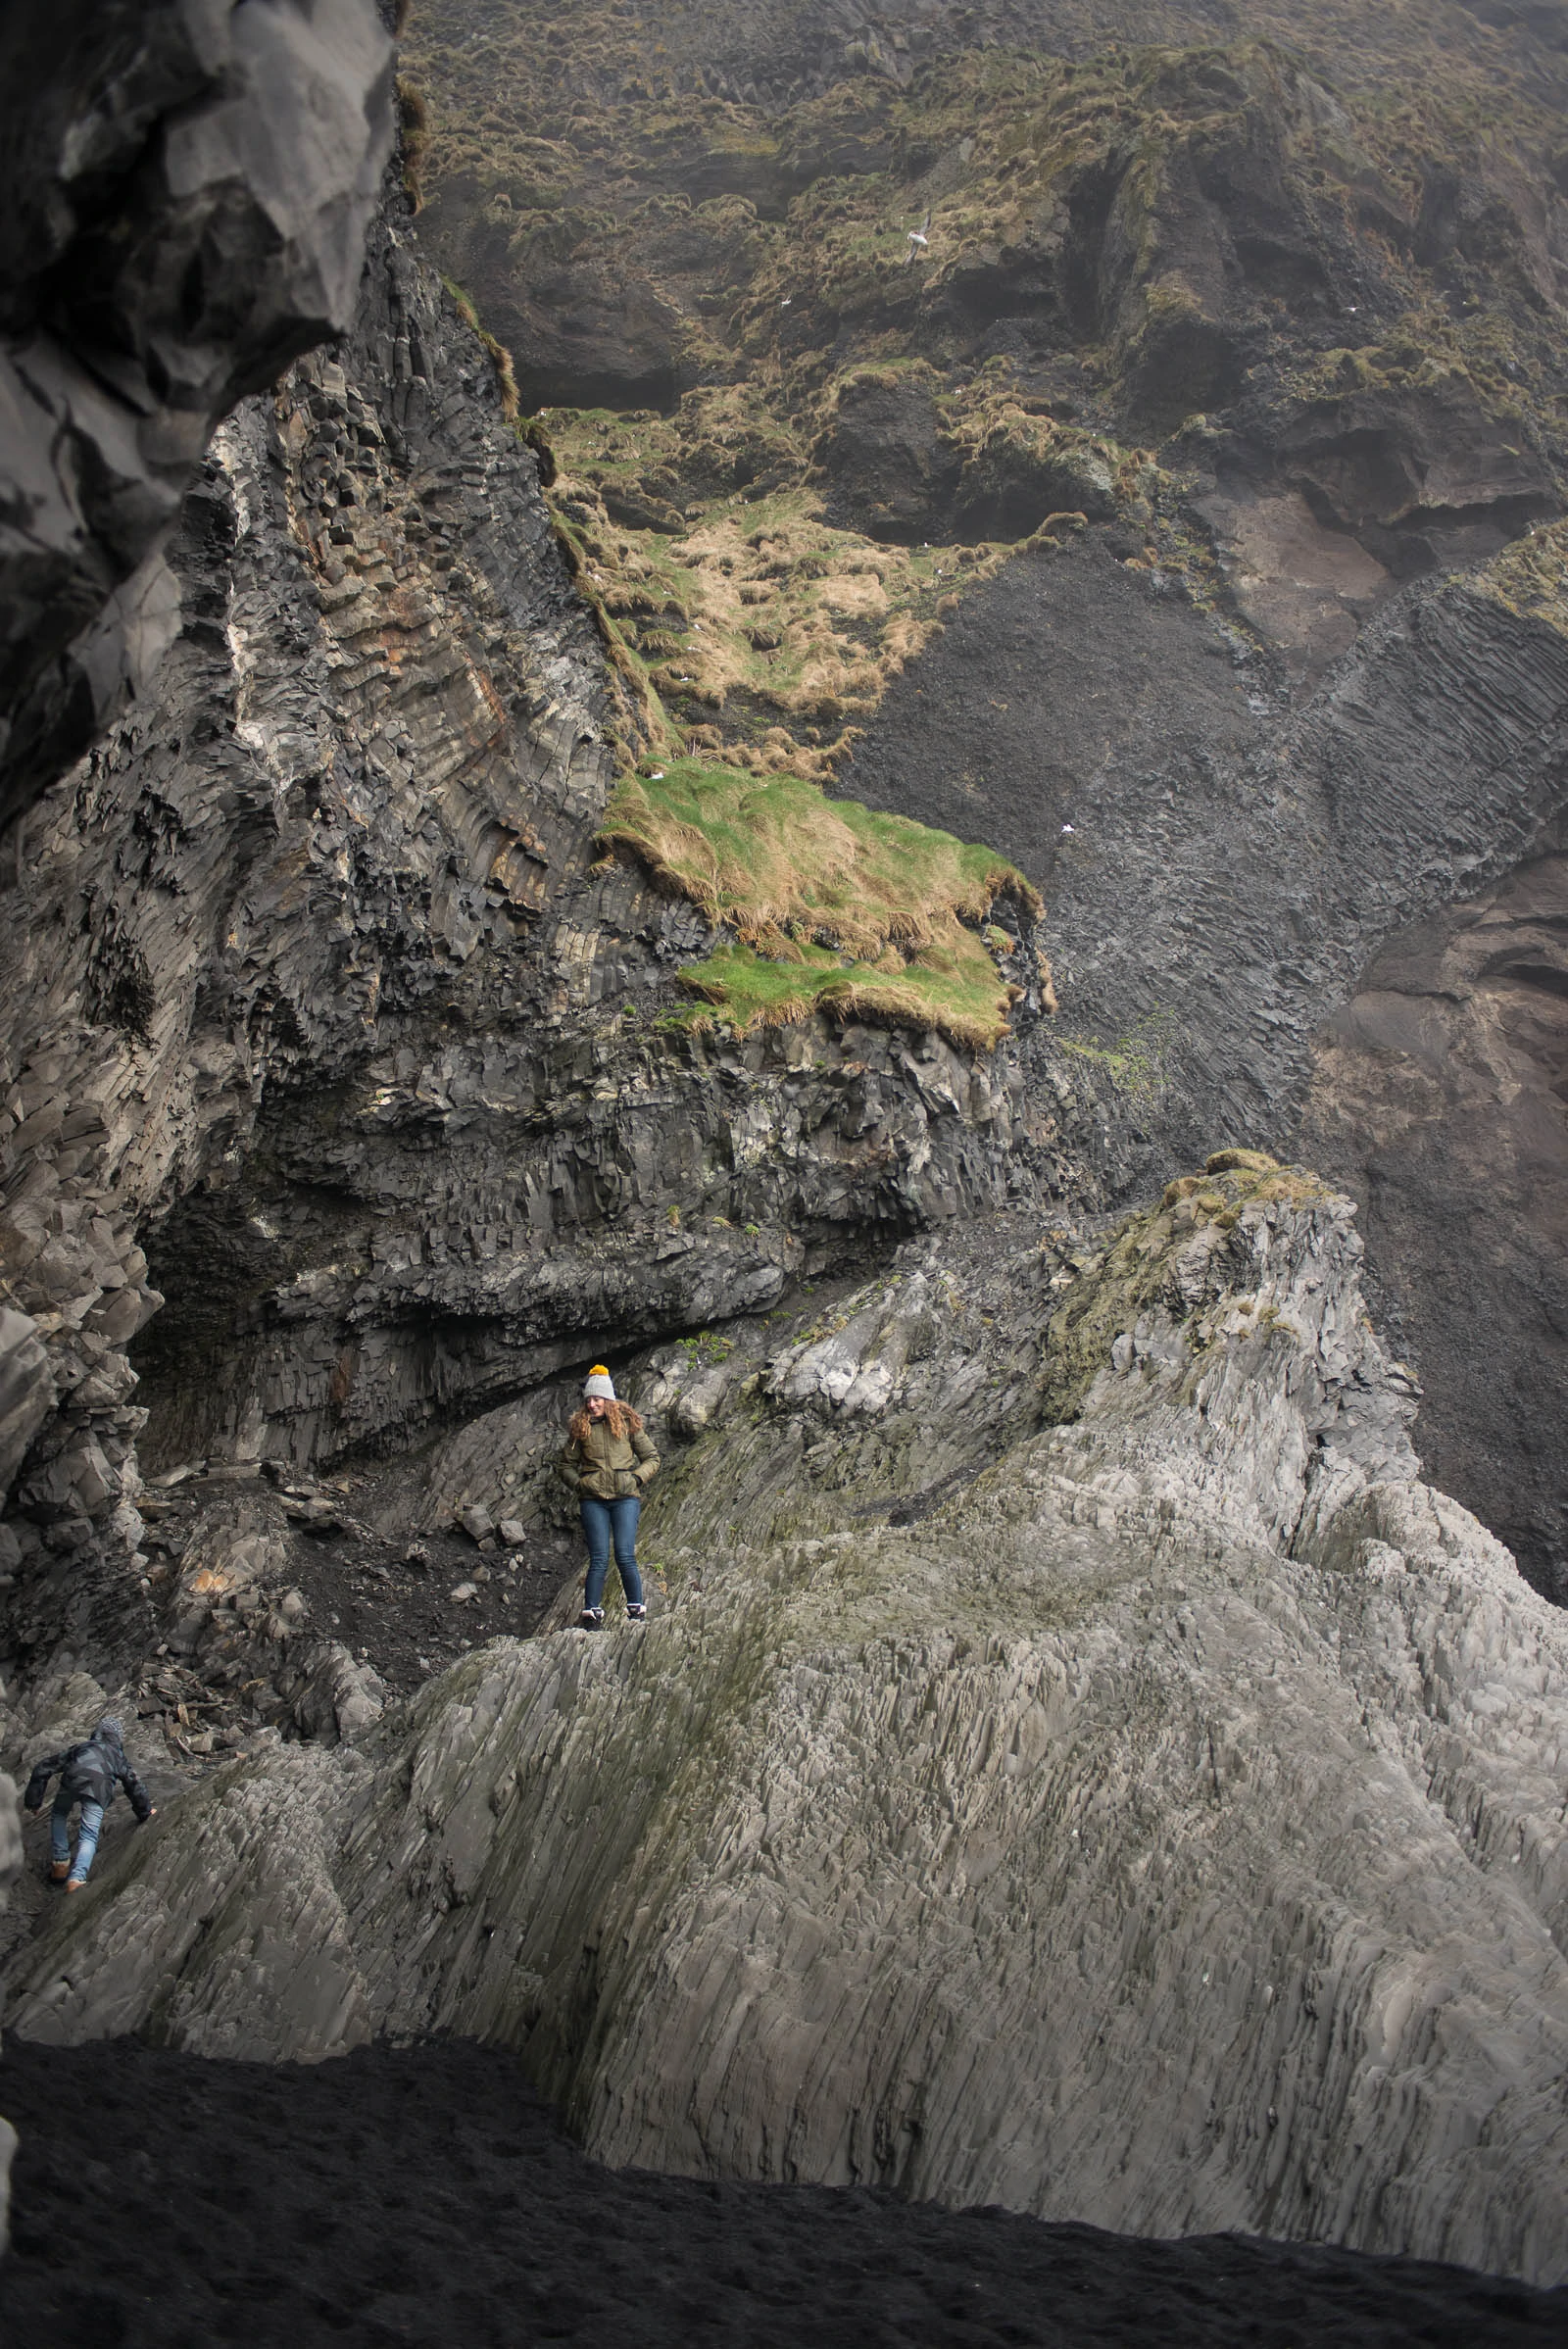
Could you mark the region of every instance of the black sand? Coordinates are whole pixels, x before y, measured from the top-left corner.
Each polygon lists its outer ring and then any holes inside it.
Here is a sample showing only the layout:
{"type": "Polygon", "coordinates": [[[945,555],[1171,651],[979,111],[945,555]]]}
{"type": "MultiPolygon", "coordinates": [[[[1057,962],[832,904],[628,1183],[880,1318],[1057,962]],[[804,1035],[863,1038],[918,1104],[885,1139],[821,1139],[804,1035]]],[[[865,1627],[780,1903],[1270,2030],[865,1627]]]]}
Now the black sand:
{"type": "Polygon", "coordinates": [[[599,2168],[574,2148],[510,2058],[461,2042],[367,2051],[315,2069],[210,2063],[122,2041],[60,2052],[8,2040],[0,2070],[0,2106],[23,2134],[14,2176],[14,2251],[0,2267],[0,2341],[6,2349],[308,2349],[318,2342],[350,2349],[521,2349],[531,2343],[734,2344],[736,2349],[978,2349],[996,2344],[1094,2349],[1485,2349],[1568,2343],[1568,2289],[1547,2293],[1444,2267],[1226,2237],[1152,2243],[989,2211],[954,2213],[866,2190],[720,2185],[599,2168]]]}

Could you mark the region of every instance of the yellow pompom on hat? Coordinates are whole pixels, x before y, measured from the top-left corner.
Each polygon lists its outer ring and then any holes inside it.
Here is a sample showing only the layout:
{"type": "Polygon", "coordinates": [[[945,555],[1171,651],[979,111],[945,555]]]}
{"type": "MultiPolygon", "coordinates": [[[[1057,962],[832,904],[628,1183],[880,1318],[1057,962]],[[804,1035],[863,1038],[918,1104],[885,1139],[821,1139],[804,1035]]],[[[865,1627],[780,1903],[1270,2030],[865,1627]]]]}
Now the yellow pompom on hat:
{"type": "Polygon", "coordinates": [[[613,1385],[607,1365],[592,1365],[582,1390],[584,1400],[598,1395],[607,1401],[616,1399],[613,1385]]]}

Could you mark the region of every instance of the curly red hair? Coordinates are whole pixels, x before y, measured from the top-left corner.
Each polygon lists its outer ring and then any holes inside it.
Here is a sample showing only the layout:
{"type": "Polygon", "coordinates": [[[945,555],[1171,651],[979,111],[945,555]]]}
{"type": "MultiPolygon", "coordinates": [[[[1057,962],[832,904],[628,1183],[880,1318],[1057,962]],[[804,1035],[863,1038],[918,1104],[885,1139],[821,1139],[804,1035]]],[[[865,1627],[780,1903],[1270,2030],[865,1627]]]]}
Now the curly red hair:
{"type": "MultiPolygon", "coordinates": [[[[641,1415],[626,1402],[617,1399],[607,1402],[603,1420],[616,1439],[624,1439],[642,1430],[644,1423],[641,1415]]],[[[593,1423],[585,1403],[574,1415],[569,1423],[568,1434],[573,1441],[582,1442],[593,1423]]]]}

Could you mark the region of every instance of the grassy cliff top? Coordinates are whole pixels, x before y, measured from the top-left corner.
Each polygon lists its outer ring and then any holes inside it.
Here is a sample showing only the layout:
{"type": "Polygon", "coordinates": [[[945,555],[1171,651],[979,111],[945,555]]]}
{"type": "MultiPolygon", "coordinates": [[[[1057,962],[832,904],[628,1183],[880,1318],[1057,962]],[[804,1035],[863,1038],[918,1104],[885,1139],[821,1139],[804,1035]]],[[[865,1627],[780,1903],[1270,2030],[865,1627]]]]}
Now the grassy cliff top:
{"type": "MultiPolygon", "coordinates": [[[[1567,160],[1549,44],[1526,20],[1491,26],[1454,0],[1411,0],[1371,11],[1346,0],[1250,10],[1245,36],[1217,45],[1199,6],[995,0],[963,12],[889,7],[850,31],[815,1],[680,0],[660,9],[578,0],[567,39],[552,0],[421,0],[407,36],[405,121],[416,125],[422,235],[491,335],[546,464],[559,536],[622,683],[621,767],[664,765],[664,798],[627,781],[607,829],[733,931],[728,1000],[763,1010],[794,1000],[770,957],[808,908],[786,876],[817,868],[823,801],[782,788],[828,783],[870,715],[964,595],[1021,555],[1048,563],[1070,532],[1098,531],[1116,559],[1273,650],[1204,505],[1220,480],[1297,502],[1331,539],[1357,539],[1382,591],[1456,561],[1468,564],[1568,505],[1568,413],[1560,320],[1568,292],[1567,160]],[[755,804],[754,871],[730,888],[732,812],[755,804]]],[[[801,959],[849,953],[871,968],[900,949],[889,901],[861,938],[797,937],[801,959]]],[[[1543,600],[1553,556],[1496,572],[1492,591],[1543,600]]],[[[900,913],[924,920],[917,856],[900,913]]]]}
{"type": "Polygon", "coordinates": [[[631,849],[659,878],[701,906],[710,921],[738,941],[684,974],[684,985],[709,1008],[690,1011],[687,1024],[710,1024],[715,1008],[735,1027],[786,1022],[815,1007],[901,1024],[935,1027],[960,1045],[988,1051],[1006,1033],[1009,993],[995,959],[1018,945],[1009,931],[980,928],[1000,898],[1027,921],[1040,912],[1040,900],[1022,874],[992,853],[906,819],[827,798],[811,783],[786,773],[760,777],[687,758],[625,780],[611,801],[600,837],[606,844],[631,849]]]}

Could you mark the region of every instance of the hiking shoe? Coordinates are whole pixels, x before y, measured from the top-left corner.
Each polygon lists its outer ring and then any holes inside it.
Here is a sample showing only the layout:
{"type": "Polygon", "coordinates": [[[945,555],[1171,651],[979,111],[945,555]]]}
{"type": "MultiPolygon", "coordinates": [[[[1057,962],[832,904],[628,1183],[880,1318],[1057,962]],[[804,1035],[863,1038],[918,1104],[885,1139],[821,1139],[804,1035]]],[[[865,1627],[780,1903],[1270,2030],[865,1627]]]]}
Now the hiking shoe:
{"type": "Polygon", "coordinates": [[[70,1861],[53,1861],[50,1866],[49,1879],[53,1884],[62,1884],[67,1881],[70,1871],[70,1861]]]}
{"type": "Polygon", "coordinates": [[[578,1618],[577,1627],[586,1631],[595,1631],[603,1628],[605,1618],[603,1608],[590,1608],[584,1607],[578,1618]]]}
{"type": "Polygon", "coordinates": [[[646,1620],[647,1610],[645,1603],[628,1603],[626,1607],[627,1620],[640,1622],[646,1620]]]}

